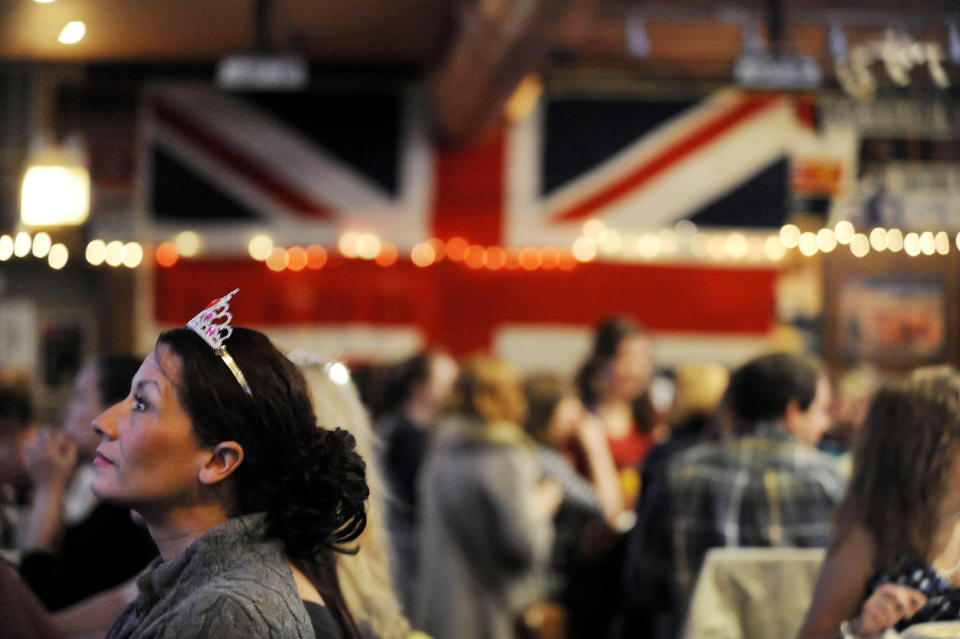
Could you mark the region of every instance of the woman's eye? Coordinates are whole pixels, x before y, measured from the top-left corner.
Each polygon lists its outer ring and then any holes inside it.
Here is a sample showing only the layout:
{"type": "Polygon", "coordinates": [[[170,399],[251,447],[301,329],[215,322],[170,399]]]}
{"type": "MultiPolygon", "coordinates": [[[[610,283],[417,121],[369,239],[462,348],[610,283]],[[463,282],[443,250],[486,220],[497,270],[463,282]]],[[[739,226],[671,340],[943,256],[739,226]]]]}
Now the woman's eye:
{"type": "Polygon", "coordinates": [[[137,412],[145,412],[148,407],[147,403],[142,399],[134,395],[133,402],[133,410],[137,412]]]}

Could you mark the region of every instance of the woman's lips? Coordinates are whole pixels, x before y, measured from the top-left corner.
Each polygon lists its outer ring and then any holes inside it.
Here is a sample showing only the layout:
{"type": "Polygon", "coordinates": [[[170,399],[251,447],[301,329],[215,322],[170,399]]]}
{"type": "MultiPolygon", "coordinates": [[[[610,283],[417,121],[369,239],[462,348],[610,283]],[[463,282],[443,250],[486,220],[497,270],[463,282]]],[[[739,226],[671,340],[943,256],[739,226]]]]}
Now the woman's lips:
{"type": "Polygon", "coordinates": [[[101,466],[112,465],[112,462],[101,454],[99,452],[93,461],[94,466],[101,466]]]}

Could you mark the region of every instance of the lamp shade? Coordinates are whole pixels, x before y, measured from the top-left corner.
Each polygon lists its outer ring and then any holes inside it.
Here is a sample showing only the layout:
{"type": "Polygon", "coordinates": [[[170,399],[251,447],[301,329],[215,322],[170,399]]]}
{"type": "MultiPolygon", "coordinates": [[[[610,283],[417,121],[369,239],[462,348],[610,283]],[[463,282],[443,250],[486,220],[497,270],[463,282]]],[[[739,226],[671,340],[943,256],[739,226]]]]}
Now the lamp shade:
{"type": "Polygon", "coordinates": [[[79,225],[86,221],[89,213],[90,201],[90,175],[85,166],[78,164],[51,162],[31,163],[24,176],[21,191],[21,221],[27,226],[56,226],[79,225]]]}

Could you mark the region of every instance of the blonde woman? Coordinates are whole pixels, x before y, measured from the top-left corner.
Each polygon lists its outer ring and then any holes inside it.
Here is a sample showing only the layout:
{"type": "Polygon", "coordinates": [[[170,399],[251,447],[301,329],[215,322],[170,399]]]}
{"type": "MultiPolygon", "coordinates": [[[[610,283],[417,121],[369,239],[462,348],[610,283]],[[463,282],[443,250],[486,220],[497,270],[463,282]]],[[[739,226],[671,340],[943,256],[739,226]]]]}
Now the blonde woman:
{"type": "Polygon", "coordinates": [[[337,563],[337,572],[344,599],[364,638],[402,639],[408,636],[411,627],[403,615],[390,578],[388,541],[384,521],[382,497],[383,485],[380,475],[373,462],[374,437],[367,412],[351,379],[347,368],[340,362],[325,360],[315,355],[296,350],[289,357],[300,366],[311,390],[314,411],[320,424],[328,428],[339,427],[351,433],[356,438],[356,449],[367,462],[367,482],[370,492],[367,509],[367,527],[355,543],[361,549],[357,554],[341,556],[337,563]]]}

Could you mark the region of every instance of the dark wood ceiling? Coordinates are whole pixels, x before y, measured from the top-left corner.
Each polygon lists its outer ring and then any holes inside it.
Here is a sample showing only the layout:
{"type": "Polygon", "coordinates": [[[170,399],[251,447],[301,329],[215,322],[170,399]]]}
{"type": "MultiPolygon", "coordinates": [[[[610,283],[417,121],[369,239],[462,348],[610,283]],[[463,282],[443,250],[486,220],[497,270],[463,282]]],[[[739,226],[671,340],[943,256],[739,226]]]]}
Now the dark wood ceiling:
{"type": "MultiPolygon", "coordinates": [[[[636,78],[728,81],[734,60],[741,53],[746,25],[757,25],[761,40],[768,39],[769,7],[778,5],[783,18],[786,49],[814,56],[826,70],[831,67],[828,42],[830,24],[842,26],[851,45],[879,35],[887,28],[907,29],[916,37],[946,42],[946,24],[960,21],[960,4],[955,0],[745,0],[270,0],[269,41],[274,50],[293,50],[322,65],[370,65],[402,67],[427,78],[442,128],[460,140],[496,113],[524,76],[533,72],[627,73],[636,78]],[[648,48],[640,52],[630,45],[630,34],[639,19],[648,48]]],[[[55,0],[47,4],[28,0],[0,0],[0,61],[20,61],[209,64],[227,54],[253,49],[255,31],[255,0],[55,0]],[[72,20],[84,20],[88,35],[76,45],[61,45],[56,38],[63,25],[72,20]]],[[[951,64],[947,71],[956,78],[959,65],[951,64]]]]}
{"type": "MultiPolygon", "coordinates": [[[[28,0],[0,1],[0,59],[75,61],[212,61],[227,53],[251,48],[254,35],[253,0],[56,0],[48,4],[28,0]],[[60,28],[70,20],[84,20],[89,31],[82,42],[68,46],[56,42],[60,28]]],[[[765,20],[766,0],[579,0],[551,32],[550,46],[587,65],[631,65],[697,74],[712,74],[716,68],[726,68],[740,46],[740,20],[750,17],[765,20]],[[644,60],[632,54],[626,42],[626,19],[632,14],[645,16],[651,52],[644,60]]],[[[437,63],[464,25],[462,15],[472,9],[494,16],[506,12],[512,0],[272,0],[271,41],[278,48],[294,47],[314,61],[330,63],[395,63],[428,68],[437,63]]],[[[960,20],[960,3],[950,0],[784,0],[783,8],[795,48],[821,55],[825,48],[825,27],[831,19],[847,26],[853,36],[887,26],[941,27],[950,19],[960,20]]]]}

